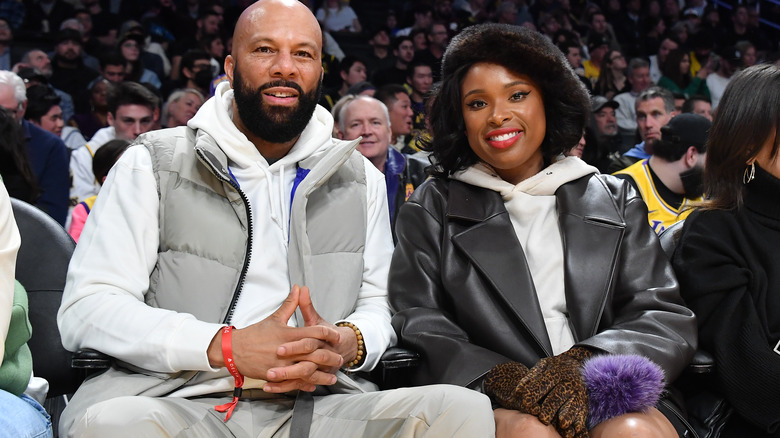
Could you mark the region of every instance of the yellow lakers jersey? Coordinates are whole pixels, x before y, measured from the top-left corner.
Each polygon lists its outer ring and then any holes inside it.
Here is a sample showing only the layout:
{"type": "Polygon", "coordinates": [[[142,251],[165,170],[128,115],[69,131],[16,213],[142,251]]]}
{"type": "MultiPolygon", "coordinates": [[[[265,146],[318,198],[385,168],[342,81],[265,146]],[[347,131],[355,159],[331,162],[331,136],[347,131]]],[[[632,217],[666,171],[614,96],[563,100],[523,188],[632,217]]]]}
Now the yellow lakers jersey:
{"type": "Polygon", "coordinates": [[[681,220],[685,219],[692,210],[686,207],[692,202],[698,202],[702,200],[702,197],[691,199],[685,198],[679,208],[675,208],[662,199],[659,194],[650,172],[648,162],[648,158],[637,162],[630,166],[624,169],[614,173],[614,175],[623,174],[631,176],[635,182],[640,194],[648,207],[648,220],[651,227],[658,235],[669,226],[681,220]]]}

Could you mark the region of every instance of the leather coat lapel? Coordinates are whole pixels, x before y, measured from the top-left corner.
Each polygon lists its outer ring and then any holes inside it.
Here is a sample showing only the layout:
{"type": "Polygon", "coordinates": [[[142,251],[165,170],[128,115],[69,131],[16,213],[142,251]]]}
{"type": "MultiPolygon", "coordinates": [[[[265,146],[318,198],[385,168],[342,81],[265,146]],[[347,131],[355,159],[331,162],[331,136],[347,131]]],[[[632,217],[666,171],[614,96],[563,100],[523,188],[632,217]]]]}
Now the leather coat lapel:
{"type": "Polygon", "coordinates": [[[556,193],[559,221],[562,232],[564,249],[564,269],[567,306],[576,342],[595,335],[604,310],[606,299],[614,281],[616,261],[625,230],[625,221],[601,179],[588,176],[562,186],[556,193]],[[586,214],[583,206],[588,206],[586,214]]]}
{"type": "Polygon", "coordinates": [[[456,181],[451,181],[447,217],[451,219],[473,222],[461,231],[453,233],[452,242],[484,276],[491,285],[498,296],[517,317],[539,345],[548,355],[552,355],[552,349],[525,256],[499,194],[456,181]]]}

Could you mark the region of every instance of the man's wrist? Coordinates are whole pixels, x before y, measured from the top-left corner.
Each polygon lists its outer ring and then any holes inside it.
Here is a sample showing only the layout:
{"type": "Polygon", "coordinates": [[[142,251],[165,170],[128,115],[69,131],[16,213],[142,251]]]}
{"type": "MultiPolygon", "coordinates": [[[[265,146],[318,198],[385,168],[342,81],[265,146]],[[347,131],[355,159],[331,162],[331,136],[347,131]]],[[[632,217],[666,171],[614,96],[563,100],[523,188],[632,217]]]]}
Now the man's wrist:
{"type": "Polygon", "coordinates": [[[207,356],[210,366],[214,368],[221,368],[225,366],[221,345],[221,341],[222,329],[220,328],[215,334],[211,341],[207,350],[207,356]]]}

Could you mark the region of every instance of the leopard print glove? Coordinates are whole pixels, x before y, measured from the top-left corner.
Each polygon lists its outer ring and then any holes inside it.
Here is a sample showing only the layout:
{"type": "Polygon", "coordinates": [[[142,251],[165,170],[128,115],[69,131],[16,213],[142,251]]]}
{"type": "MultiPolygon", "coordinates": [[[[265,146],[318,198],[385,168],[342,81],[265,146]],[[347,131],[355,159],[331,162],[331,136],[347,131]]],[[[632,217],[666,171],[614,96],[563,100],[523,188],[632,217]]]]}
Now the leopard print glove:
{"type": "Polygon", "coordinates": [[[517,386],[522,379],[528,373],[529,369],[524,365],[518,362],[508,362],[494,366],[488,374],[483,382],[484,391],[491,399],[502,407],[507,409],[520,410],[520,402],[518,395],[517,386]]]}
{"type": "Polygon", "coordinates": [[[581,347],[575,347],[556,356],[548,357],[541,360],[533,367],[517,385],[515,397],[519,402],[519,410],[536,416],[543,424],[552,424],[563,438],[588,437],[588,431],[586,422],[588,414],[588,401],[587,390],[581,375],[580,370],[583,361],[593,355],[591,351],[581,347]]]}

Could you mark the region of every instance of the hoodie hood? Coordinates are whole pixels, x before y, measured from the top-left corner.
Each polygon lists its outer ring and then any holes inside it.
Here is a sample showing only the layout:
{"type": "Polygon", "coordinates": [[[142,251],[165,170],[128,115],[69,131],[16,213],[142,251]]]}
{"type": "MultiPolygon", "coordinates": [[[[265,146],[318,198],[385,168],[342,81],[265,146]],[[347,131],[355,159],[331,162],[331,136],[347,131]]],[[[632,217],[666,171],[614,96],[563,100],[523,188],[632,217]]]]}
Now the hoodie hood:
{"type": "Polygon", "coordinates": [[[272,171],[281,167],[288,167],[330,146],[331,142],[323,142],[322,138],[330,138],[333,127],[333,119],[330,113],[318,104],[309,122],[292,149],[282,158],[270,165],[253,144],[236,126],[233,122],[233,111],[234,91],[228,82],[224,81],[218,85],[214,96],[205,102],[197,113],[188,123],[188,127],[196,130],[200,130],[212,137],[228,157],[230,161],[239,168],[246,168],[259,163],[272,171]]]}
{"type": "Polygon", "coordinates": [[[564,184],[590,174],[598,173],[598,169],[589,165],[577,157],[562,157],[535,175],[514,185],[504,180],[487,164],[480,162],[464,170],[453,174],[452,178],[469,184],[498,192],[505,202],[511,200],[515,193],[520,192],[535,196],[554,195],[557,189],[564,184]]]}

